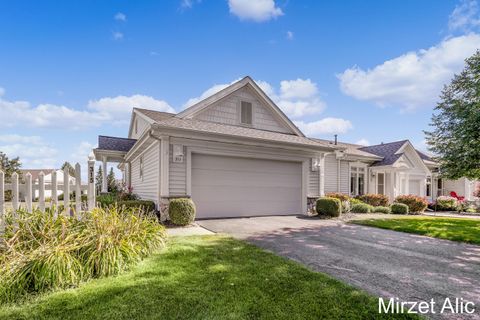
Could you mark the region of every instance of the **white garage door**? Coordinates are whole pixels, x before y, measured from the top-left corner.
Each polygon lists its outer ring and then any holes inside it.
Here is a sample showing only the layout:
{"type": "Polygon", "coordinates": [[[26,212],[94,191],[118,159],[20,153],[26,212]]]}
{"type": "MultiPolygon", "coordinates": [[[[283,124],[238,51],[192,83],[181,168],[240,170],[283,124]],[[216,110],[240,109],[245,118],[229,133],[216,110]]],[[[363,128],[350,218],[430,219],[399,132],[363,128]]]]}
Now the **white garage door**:
{"type": "Polygon", "coordinates": [[[292,162],[207,155],[192,154],[192,198],[197,208],[197,218],[237,217],[244,216],[277,215],[297,214],[301,213],[302,201],[302,165],[298,162],[292,162]]]}
{"type": "Polygon", "coordinates": [[[409,192],[407,193],[414,195],[420,196],[420,180],[410,180],[409,183],[409,192]]]}

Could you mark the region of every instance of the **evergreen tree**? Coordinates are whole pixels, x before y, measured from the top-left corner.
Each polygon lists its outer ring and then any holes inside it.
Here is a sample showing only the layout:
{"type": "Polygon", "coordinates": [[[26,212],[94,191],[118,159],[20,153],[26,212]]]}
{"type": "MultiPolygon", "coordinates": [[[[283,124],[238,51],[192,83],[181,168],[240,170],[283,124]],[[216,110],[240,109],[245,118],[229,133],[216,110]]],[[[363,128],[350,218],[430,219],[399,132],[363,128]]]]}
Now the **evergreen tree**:
{"type": "Polygon", "coordinates": [[[442,176],[452,179],[464,177],[471,179],[480,179],[480,51],[477,50],[475,54],[466,60],[464,70],[453,78],[450,84],[444,87],[441,96],[441,100],[437,105],[431,121],[432,131],[425,133],[429,149],[435,153],[435,159],[440,163],[442,176]]]}
{"type": "Polygon", "coordinates": [[[107,180],[108,192],[117,192],[118,190],[116,183],[115,175],[114,172],[113,167],[111,167],[107,177],[107,180]]]}

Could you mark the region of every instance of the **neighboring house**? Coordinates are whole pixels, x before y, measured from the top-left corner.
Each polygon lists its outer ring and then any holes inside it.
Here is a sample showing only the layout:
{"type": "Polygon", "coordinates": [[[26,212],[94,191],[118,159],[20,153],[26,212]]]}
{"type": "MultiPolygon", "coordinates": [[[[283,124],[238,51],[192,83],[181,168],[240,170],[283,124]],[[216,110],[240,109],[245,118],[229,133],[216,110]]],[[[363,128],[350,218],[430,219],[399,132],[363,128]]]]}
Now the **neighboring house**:
{"type": "MultiPolygon", "coordinates": [[[[105,175],[107,162],[118,162],[124,176],[124,180],[141,198],[155,201],[164,216],[169,199],[177,197],[191,197],[196,204],[198,218],[299,214],[307,211],[307,199],[323,195],[327,192],[339,192],[355,195],[369,192],[387,194],[391,199],[400,194],[415,194],[433,199],[440,194],[446,194],[451,190],[468,197],[467,183],[442,181],[436,177],[437,165],[429,157],[416,151],[408,140],[369,147],[306,137],[249,76],[239,81],[177,114],[134,108],[132,114],[128,138],[99,136],[98,147],[94,152],[97,160],[102,161],[105,175]]],[[[106,183],[102,187],[106,193],[106,183]]]]}
{"type": "MultiPolygon", "coordinates": [[[[29,172],[32,176],[32,182],[33,192],[34,198],[38,198],[39,194],[38,186],[39,180],[38,178],[41,171],[44,173],[44,181],[46,186],[45,193],[45,197],[48,198],[52,195],[51,189],[52,179],[52,172],[56,170],[56,177],[58,188],[57,195],[63,194],[63,190],[62,186],[64,181],[63,170],[49,169],[21,169],[20,172],[21,172],[20,179],[25,182],[25,175],[29,172]]],[[[23,201],[25,197],[25,191],[21,189],[19,191],[19,198],[23,201]]],[[[75,185],[75,178],[71,176],[69,176],[70,185],[75,185]]]]}

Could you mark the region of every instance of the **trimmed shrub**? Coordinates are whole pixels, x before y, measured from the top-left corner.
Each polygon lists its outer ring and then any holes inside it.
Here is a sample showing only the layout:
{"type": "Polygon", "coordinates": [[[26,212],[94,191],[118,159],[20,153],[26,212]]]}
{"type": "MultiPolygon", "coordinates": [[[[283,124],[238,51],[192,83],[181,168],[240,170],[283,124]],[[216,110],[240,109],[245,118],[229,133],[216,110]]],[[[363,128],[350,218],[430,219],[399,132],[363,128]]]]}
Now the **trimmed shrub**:
{"type": "Polygon", "coordinates": [[[352,198],[348,201],[350,202],[350,206],[352,206],[356,204],[367,204],[362,201],[356,198],[352,198]]]}
{"type": "Polygon", "coordinates": [[[409,209],[409,213],[420,213],[424,211],[427,207],[428,205],[428,201],[424,198],[418,196],[412,195],[399,195],[395,200],[395,202],[400,203],[406,204],[407,205],[409,209]]]}
{"type": "Polygon", "coordinates": [[[337,217],[341,215],[342,209],[341,201],[340,200],[336,198],[327,197],[324,197],[317,199],[316,206],[316,210],[319,215],[327,216],[332,217],[337,217]]]}
{"type": "Polygon", "coordinates": [[[389,214],[391,213],[391,209],[389,207],[383,206],[377,206],[373,208],[372,212],[374,213],[378,213],[389,214]]]}
{"type": "Polygon", "coordinates": [[[373,207],[367,204],[363,203],[358,203],[353,205],[352,204],[351,211],[353,213],[369,213],[372,211],[373,207]]]}
{"type": "Polygon", "coordinates": [[[346,194],[337,192],[330,192],[332,193],[328,193],[324,196],[332,198],[336,198],[338,199],[342,202],[350,200],[350,196],[346,194]]]}
{"type": "Polygon", "coordinates": [[[4,238],[5,246],[0,246],[0,302],[12,302],[29,293],[37,293],[56,288],[69,288],[89,279],[118,274],[158,249],[164,246],[166,235],[164,227],[157,223],[156,219],[140,211],[122,210],[114,208],[96,208],[90,212],[82,213],[82,219],[61,215],[56,215],[54,210],[49,209],[44,213],[37,209],[30,213],[20,209],[15,213],[7,212],[4,238]]]}
{"type": "Polygon", "coordinates": [[[192,223],[195,218],[196,208],[192,200],[187,198],[179,198],[177,199],[171,199],[169,203],[169,216],[171,221],[175,224],[181,226],[185,226],[192,223]]]}
{"type": "Polygon", "coordinates": [[[456,198],[449,196],[439,196],[436,200],[436,206],[437,210],[444,210],[449,211],[447,210],[452,210],[452,211],[457,209],[458,201],[456,198]]]}
{"type": "Polygon", "coordinates": [[[393,214],[408,214],[409,210],[409,208],[406,204],[400,203],[393,203],[390,207],[392,215],[393,214]]]}
{"type": "Polygon", "coordinates": [[[366,194],[356,197],[363,202],[370,205],[375,206],[388,206],[389,202],[389,198],[385,195],[379,194],[366,194]]]}

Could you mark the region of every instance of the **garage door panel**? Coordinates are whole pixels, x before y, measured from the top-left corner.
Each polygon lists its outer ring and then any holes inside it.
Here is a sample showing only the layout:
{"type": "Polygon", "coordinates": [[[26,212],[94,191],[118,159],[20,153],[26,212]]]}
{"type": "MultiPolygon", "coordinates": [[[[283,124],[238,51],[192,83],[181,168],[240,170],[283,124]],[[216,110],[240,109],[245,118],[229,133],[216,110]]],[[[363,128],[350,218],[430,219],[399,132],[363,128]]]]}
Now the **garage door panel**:
{"type": "MultiPolygon", "coordinates": [[[[198,170],[192,171],[192,186],[196,186],[198,180],[201,185],[210,186],[242,186],[273,187],[277,186],[290,185],[297,180],[295,175],[291,175],[278,173],[256,173],[248,172],[210,171],[202,169],[203,170],[198,170]]],[[[294,187],[296,188],[301,187],[301,183],[299,181],[294,187]]]]}
{"type": "Polygon", "coordinates": [[[292,162],[207,155],[192,154],[192,197],[197,207],[197,217],[200,218],[287,214],[297,214],[301,212],[302,202],[302,167],[300,162],[292,162]]]}

